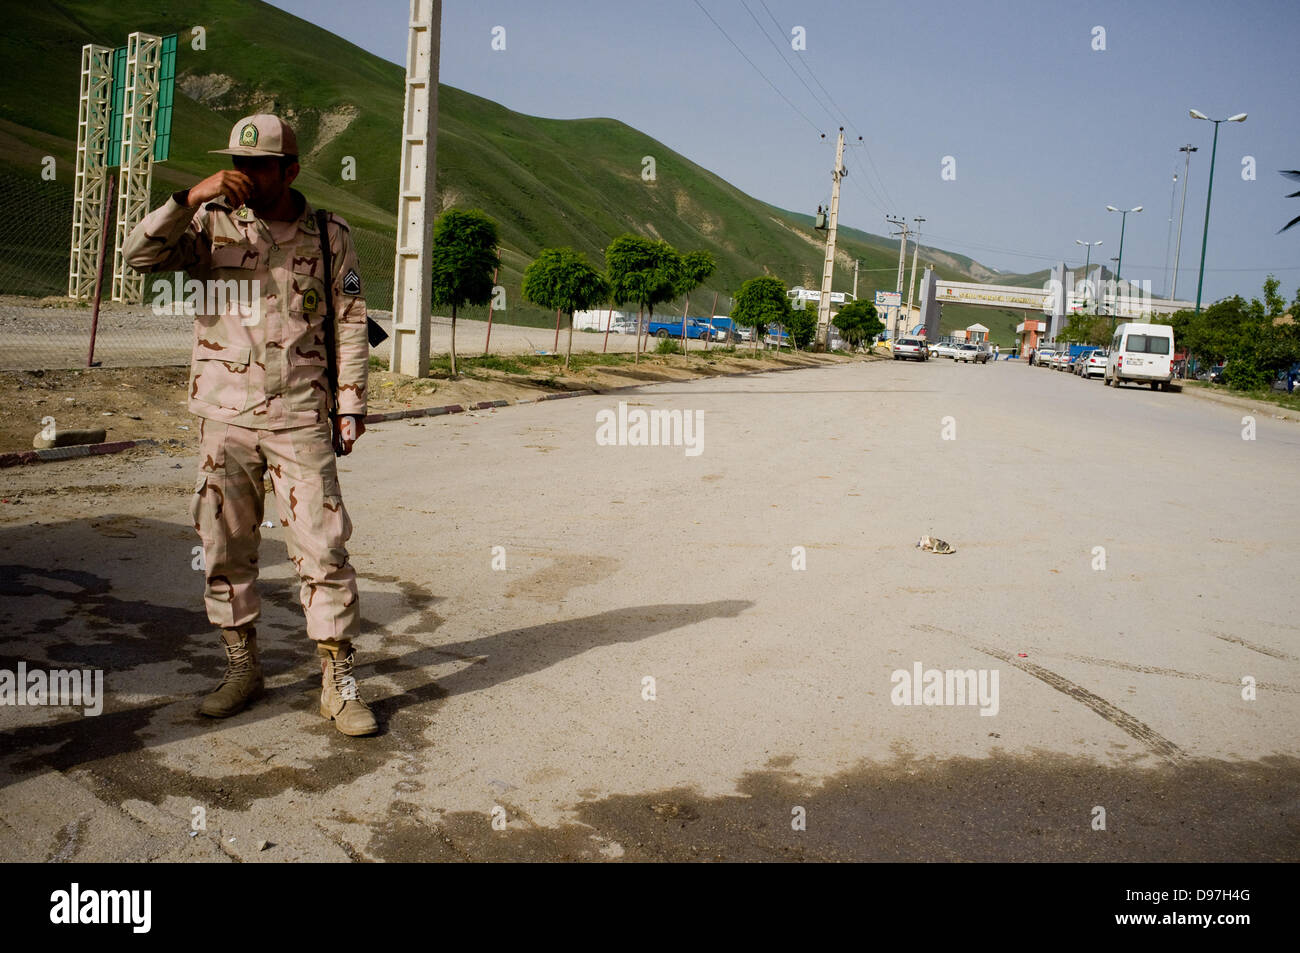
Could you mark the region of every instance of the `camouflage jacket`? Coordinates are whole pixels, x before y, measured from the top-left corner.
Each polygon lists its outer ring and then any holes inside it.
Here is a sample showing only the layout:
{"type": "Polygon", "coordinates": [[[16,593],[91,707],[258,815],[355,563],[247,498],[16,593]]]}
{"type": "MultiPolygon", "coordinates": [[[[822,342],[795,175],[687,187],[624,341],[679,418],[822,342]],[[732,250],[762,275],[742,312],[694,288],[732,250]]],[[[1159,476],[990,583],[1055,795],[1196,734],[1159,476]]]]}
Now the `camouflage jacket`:
{"type": "MultiPolygon", "coordinates": [[[[194,337],[188,395],[191,414],[255,429],[281,430],[316,423],[327,418],[327,378],[324,326],[325,311],[322,253],[314,211],[295,189],[294,196],[304,207],[291,240],[277,244],[268,227],[247,208],[232,211],[223,197],[194,209],[185,206],[183,191],[145,217],[131,233],[124,250],[126,263],[140,272],[185,271],[192,280],[184,284],[185,299],[194,303],[194,337]]],[[[330,242],[337,327],[338,413],[365,415],[368,368],[367,314],[349,228],[345,220],[331,214],[330,242]]],[[[165,293],[156,281],[152,290],[146,285],[146,301],[165,293]]]]}

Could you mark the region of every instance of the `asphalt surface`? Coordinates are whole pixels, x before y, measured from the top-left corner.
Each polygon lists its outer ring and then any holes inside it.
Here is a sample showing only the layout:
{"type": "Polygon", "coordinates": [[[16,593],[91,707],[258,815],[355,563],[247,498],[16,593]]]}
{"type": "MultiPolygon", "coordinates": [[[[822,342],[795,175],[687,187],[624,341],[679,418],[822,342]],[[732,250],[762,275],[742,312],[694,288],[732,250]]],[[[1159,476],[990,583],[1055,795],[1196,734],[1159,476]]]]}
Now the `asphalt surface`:
{"type": "Polygon", "coordinates": [[[243,714],[216,724],[194,714],[224,664],[202,611],[186,509],[194,463],[159,455],[72,462],[0,474],[3,496],[24,496],[0,521],[0,666],[102,667],[109,696],[98,718],[56,708],[0,707],[0,859],[150,860],[473,859],[1296,860],[1300,855],[1300,620],[1295,612],[1300,425],[1261,415],[1245,441],[1241,409],[1128,386],[1118,391],[1045,369],[932,362],[876,363],[687,383],[375,427],[341,469],[368,632],[358,641],[361,687],[386,726],[379,738],[344,739],[314,709],[318,681],[278,528],[263,530],[265,699],[243,714]],[[598,444],[598,411],[702,411],[701,449],[598,444]],[[998,692],[984,704],[895,704],[897,679],[921,669],[973,671],[998,692]],[[957,552],[938,556],[915,546],[922,534],[946,539],[957,552]]]}

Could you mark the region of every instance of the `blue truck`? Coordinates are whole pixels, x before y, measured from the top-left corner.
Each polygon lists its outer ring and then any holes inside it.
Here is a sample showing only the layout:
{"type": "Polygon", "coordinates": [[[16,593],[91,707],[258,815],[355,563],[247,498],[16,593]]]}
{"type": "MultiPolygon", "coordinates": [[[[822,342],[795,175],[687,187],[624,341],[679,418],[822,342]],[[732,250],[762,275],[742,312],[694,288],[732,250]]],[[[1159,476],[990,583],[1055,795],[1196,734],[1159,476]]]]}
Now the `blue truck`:
{"type": "MultiPolygon", "coordinates": [[[[663,339],[674,338],[680,339],[682,335],[683,318],[658,319],[647,322],[647,334],[663,339]]],[[[706,320],[697,318],[686,318],[686,336],[690,339],[702,339],[717,340],[721,338],[721,333],[712,328],[706,320]]]]}

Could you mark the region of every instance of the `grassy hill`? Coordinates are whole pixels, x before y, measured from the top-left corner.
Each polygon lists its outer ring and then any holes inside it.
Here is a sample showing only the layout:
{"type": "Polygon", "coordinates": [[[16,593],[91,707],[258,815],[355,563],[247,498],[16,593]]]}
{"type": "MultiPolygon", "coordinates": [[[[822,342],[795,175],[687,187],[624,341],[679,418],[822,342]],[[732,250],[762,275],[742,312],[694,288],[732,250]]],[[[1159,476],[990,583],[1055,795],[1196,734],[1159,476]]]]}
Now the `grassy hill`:
{"type": "MultiPolygon", "coordinates": [[[[179,34],[172,158],[154,168],[155,201],[226,164],[226,159],[207,152],[224,146],[232,122],[249,112],[277,111],[298,131],[303,170],[298,185],[312,201],[343,213],[353,226],[373,308],[389,308],[404,70],[261,0],[123,0],[115,3],[63,0],[38,5],[5,1],[0,51],[10,65],[0,92],[0,201],[40,210],[17,234],[0,223],[0,291],[57,294],[65,287],[81,44],[122,45],[131,30],[179,34]],[[39,179],[41,157],[54,155],[60,172],[53,183],[39,179]],[[191,49],[191,27],[206,29],[206,50],[191,49]],[[356,181],[341,179],[342,162],[349,155],[356,161],[356,181]]],[[[553,120],[524,115],[445,84],[439,95],[438,188],[442,207],[480,207],[500,224],[507,311],[500,319],[544,326],[554,318],[526,305],[519,291],[522,271],[543,246],[570,245],[603,266],[603,249],[614,236],[627,231],[663,238],[683,250],[706,248],[719,259],[718,273],[693,296],[693,312],[706,311],[716,290],[721,311],[740,282],[759,273],[775,274],[788,284],[811,286],[820,278],[823,239],[810,217],[758,201],[648,136],[614,119],[553,120]],[[656,180],[642,181],[642,156],[656,158],[656,180]]],[[[851,288],[854,259],[861,259],[860,295],[895,287],[898,244],[890,239],[847,228],[840,230],[835,288],[851,288]]],[[[990,274],[966,256],[924,248],[921,259],[938,262],[940,277],[964,281],[990,274]]],[[[961,327],[994,314],[986,309],[946,308],[944,326],[961,327]]]]}

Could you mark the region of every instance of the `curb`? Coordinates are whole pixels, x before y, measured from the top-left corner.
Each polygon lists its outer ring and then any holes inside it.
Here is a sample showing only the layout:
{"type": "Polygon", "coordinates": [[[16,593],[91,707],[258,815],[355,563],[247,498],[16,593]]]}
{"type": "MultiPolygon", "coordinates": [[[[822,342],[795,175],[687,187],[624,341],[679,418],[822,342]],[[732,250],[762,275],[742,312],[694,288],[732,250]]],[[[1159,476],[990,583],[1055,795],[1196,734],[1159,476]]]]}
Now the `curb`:
{"type": "Polygon", "coordinates": [[[1180,394],[1225,405],[1267,414],[1275,418],[1293,421],[1300,421],[1300,414],[1287,408],[1261,401],[1208,391],[1202,387],[1179,387],[1180,394]]]}
{"type": "MultiPolygon", "coordinates": [[[[20,465],[50,462],[116,453],[137,447],[158,446],[159,440],[149,438],[134,440],[36,450],[0,453],[0,469],[20,465]]],[[[438,416],[511,406],[510,400],[498,399],[463,405],[447,405],[436,407],[412,409],[367,415],[363,420],[366,425],[413,418],[438,416]]],[[[544,395],[534,398],[514,401],[515,406],[585,396],[595,396],[643,387],[671,381],[654,381],[641,384],[632,384],[598,391],[588,388],[544,395]]],[[[759,369],[718,376],[735,377],[808,369],[809,365],[759,369]]]]}
{"type": "Polygon", "coordinates": [[[116,453],[142,446],[157,446],[158,440],[150,439],[133,440],[5,453],[0,454],[0,468],[116,453]]]}
{"type": "Polygon", "coordinates": [[[469,410],[488,409],[509,406],[509,401],[503,400],[481,401],[466,406],[458,405],[447,405],[429,408],[421,408],[367,415],[362,421],[367,425],[396,420],[420,417],[437,416],[465,412],[469,410]]]}

